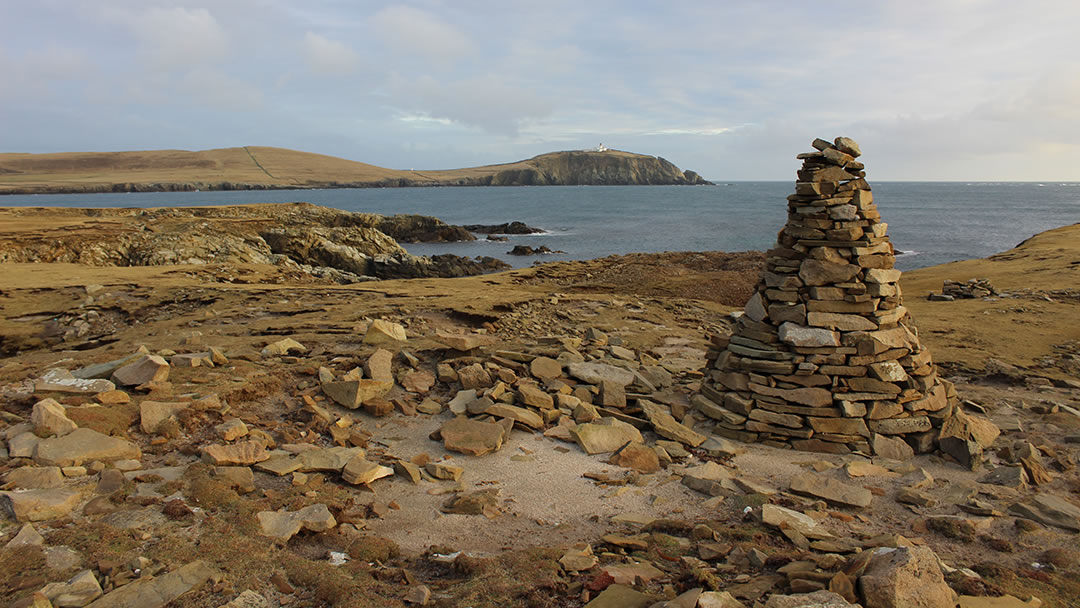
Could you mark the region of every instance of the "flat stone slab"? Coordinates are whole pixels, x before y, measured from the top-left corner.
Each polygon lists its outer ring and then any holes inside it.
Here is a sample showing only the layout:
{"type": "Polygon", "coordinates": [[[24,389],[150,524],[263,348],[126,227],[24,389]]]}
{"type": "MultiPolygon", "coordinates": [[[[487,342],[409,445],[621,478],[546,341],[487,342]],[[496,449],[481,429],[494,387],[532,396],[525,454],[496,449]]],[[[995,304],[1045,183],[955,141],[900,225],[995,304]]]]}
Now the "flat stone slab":
{"type": "Polygon", "coordinates": [[[303,529],[315,532],[320,532],[331,529],[337,525],[336,520],[325,505],[320,503],[293,512],[273,511],[265,511],[256,513],[263,535],[282,541],[286,541],[303,529]]]}
{"type": "Polygon", "coordinates": [[[114,382],[102,379],[90,379],[78,378],[66,369],[55,368],[46,371],[44,375],[35,382],[35,392],[56,392],[80,394],[94,394],[116,389],[114,382]]]}
{"type": "Polygon", "coordinates": [[[570,363],[567,367],[568,375],[590,384],[598,385],[604,380],[612,381],[622,386],[631,385],[635,379],[634,373],[624,368],[596,362],[581,362],[577,363],[570,363]]]}
{"type": "Polygon", "coordinates": [[[528,427],[534,429],[542,429],[544,425],[542,417],[532,410],[500,403],[496,403],[487,409],[486,413],[493,416],[511,419],[528,427]]]}
{"type": "Polygon", "coordinates": [[[169,378],[170,367],[168,362],[162,357],[155,355],[145,355],[117,369],[112,375],[112,381],[119,385],[128,386],[133,386],[145,384],[152,382],[164,382],[169,378]]]}
{"type": "Polygon", "coordinates": [[[436,332],[435,341],[441,343],[454,350],[466,352],[482,346],[486,346],[494,343],[494,337],[480,334],[451,334],[440,332],[436,332]]]}
{"type": "Polygon", "coordinates": [[[322,389],[334,402],[351,409],[357,409],[365,402],[374,399],[384,397],[394,386],[393,382],[370,379],[359,379],[328,382],[322,383],[322,389]]]}
{"type": "Polygon", "coordinates": [[[67,417],[65,407],[52,398],[39,401],[32,408],[31,421],[34,426],[35,432],[40,436],[48,436],[52,435],[61,436],[76,430],[79,426],[67,417]]]}
{"type": "Polygon", "coordinates": [[[668,409],[650,401],[642,399],[638,402],[644,413],[658,435],[691,447],[696,447],[704,443],[707,437],[680,423],[669,413],[668,409]]]}
{"type": "Polygon", "coordinates": [[[785,322],[780,325],[778,334],[781,341],[790,345],[802,347],[840,347],[840,337],[837,332],[817,327],[808,327],[789,322],[785,322]]]}
{"type": "Polygon", "coordinates": [[[357,457],[364,457],[365,451],[361,448],[355,447],[351,448],[337,446],[333,447],[302,452],[298,457],[301,472],[341,472],[350,461],[357,457]]]}
{"type": "Polygon", "coordinates": [[[773,594],[766,603],[764,608],[853,608],[857,605],[847,602],[841,595],[825,590],[821,590],[806,594],[797,594],[787,595],[773,594]]]}
{"type": "Polygon", "coordinates": [[[366,344],[383,344],[395,342],[403,342],[407,341],[407,337],[405,329],[402,325],[380,319],[375,319],[370,325],[362,341],[366,344]]]}
{"type": "Polygon", "coordinates": [[[445,423],[440,432],[446,449],[470,455],[478,456],[496,451],[502,447],[506,435],[504,427],[496,423],[486,422],[459,417],[445,423]]]}
{"type": "Polygon", "coordinates": [[[190,406],[192,402],[162,402],[149,400],[145,400],[140,403],[140,427],[144,433],[151,434],[156,433],[161,425],[181,411],[190,406]]]}
{"type": "Polygon", "coordinates": [[[92,571],[88,570],[83,570],[64,583],[51,583],[42,588],[39,592],[51,601],[53,606],[84,606],[102,595],[103,591],[92,571]]]}
{"type": "Polygon", "coordinates": [[[1019,502],[1010,506],[1009,511],[1020,516],[1029,518],[1044,524],[1057,527],[1076,532],[1080,532],[1080,507],[1060,497],[1050,494],[1040,493],[1025,502],[1019,502]]]}
{"type": "Polygon", "coordinates": [[[367,460],[362,456],[357,456],[348,462],[342,472],[342,477],[345,482],[357,485],[368,484],[378,479],[391,476],[395,473],[393,469],[367,460]]]}
{"type": "Polygon", "coordinates": [[[206,446],[202,453],[203,459],[215,465],[250,465],[267,460],[270,456],[261,442],[245,441],[227,445],[217,444],[206,446]]]}
{"type": "Polygon", "coordinates": [[[52,466],[39,467],[31,466],[24,466],[10,471],[3,476],[4,487],[18,490],[55,488],[63,485],[64,476],[60,468],[52,466]]]}
{"type": "Polygon", "coordinates": [[[799,512],[779,506],[765,503],[762,507],[762,521],[767,525],[782,529],[787,528],[795,530],[807,538],[811,539],[822,540],[834,538],[832,534],[820,528],[818,522],[809,516],[799,512]]]}
{"type": "Polygon", "coordinates": [[[87,608],[159,608],[215,577],[218,571],[204,561],[196,561],[185,565],[167,574],[155,577],[140,578],[105,595],[88,605],[87,608]]]}
{"type": "Polygon", "coordinates": [[[630,587],[619,584],[612,584],[587,604],[584,608],[645,608],[651,605],[656,601],[655,597],[637,591],[630,587]]]}
{"type": "Polygon", "coordinates": [[[129,441],[114,437],[108,436],[88,428],[79,428],[63,436],[40,440],[34,448],[33,459],[39,464],[63,467],[78,466],[92,460],[110,461],[141,458],[141,451],[137,445],[129,441]]]}
{"type": "Polygon", "coordinates": [[[77,506],[81,499],[81,493],[57,488],[7,492],[0,492],[0,503],[18,522],[31,522],[49,520],[67,515],[77,506]]]}
{"type": "Polygon", "coordinates": [[[633,426],[629,424],[610,417],[606,417],[594,422],[580,424],[571,428],[569,432],[571,436],[587,454],[596,454],[613,452],[630,442],[642,443],[643,439],[640,432],[633,426]]]}
{"type": "Polygon", "coordinates": [[[790,488],[793,492],[820,498],[832,503],[854,507],[865,507],[870,505],[872,501],[872,493],[867,489],[838,481],[834,479],[811,473],[805,473],[792,478],[790,488]]]}

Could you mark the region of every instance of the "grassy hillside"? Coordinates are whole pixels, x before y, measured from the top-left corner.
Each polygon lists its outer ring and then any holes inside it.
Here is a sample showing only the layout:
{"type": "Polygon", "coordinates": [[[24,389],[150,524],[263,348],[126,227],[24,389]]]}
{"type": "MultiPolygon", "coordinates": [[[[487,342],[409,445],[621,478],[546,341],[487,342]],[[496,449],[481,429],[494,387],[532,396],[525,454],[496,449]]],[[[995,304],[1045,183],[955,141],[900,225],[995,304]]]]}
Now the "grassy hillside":
{"type": "Polygon", "coordinates": [[[682,172],[662,159],[619,151],[593,152],[557,152],[514,163],[448,170],[408,171],[390,169],[330,156],[272,147],[247,146],[203,151],[168,150],[100,153],[90,152],[43,154],[0,153],[0,193],[87,192],[161,190],[296,188],[347,186],[499,185],[577,183],[678,183],[684,179],[682,172]],[[579,171],[568,171],[568,165],[574,165],[579,171]]]}

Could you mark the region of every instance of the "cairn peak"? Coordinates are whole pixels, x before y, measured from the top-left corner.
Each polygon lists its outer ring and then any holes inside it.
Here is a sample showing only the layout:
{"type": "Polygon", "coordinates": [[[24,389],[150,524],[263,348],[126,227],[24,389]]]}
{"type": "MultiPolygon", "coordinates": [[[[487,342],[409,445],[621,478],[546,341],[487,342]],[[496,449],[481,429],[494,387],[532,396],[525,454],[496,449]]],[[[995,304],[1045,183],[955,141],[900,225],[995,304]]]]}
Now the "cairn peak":
{"type": "Polygon", "coordinates": [[[818,138],[811,144],[816,151],[797,155],[804,162],[798,171],[794,194],[788,197],[788,218],[775,247],[767,253],[766,269],[742,314],[737,314],[731,336],[713,336],[701,392],[694,398],[699,411],[716,420],[716,433],[734,439],[819,452],[874,454],[895,446],[899,438],[920,454],[935,449],[944,422],[953,416],[957,399],[951,383],[939,378],[901,296],[900,271],[894,269],[895,253],[866,179],[857,142],[840,136],[832,143],[818,138]]]}

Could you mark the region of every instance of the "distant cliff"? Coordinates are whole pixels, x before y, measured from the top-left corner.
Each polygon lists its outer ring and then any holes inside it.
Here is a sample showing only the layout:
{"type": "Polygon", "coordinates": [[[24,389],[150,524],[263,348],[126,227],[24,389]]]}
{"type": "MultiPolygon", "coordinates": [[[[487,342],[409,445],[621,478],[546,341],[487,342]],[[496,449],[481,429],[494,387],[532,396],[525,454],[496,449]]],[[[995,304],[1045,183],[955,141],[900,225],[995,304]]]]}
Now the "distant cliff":
{"type": "Polygon", "coordinates": [[[525,167],[505,169],[492,175],[487,185],[504,186],[533,185],[696,185],[709,183],[693,171],[683,171],[666,159],[617,151],[609,150],[604,152],[592,151],[569,151],[549,153],[522,162],[525,167]]]}
{"type": "Polygon", "coordinates": [[[176,150],[128,152],[37,154],[0,153],[0,194],[76,193],[381,187],[567,185],[684,185],[709,184],[693,171],[684,171],[662,158],[614,150],[553,152],[513,163],[459,169],[426,171],[389,169],[335,157],[278,148],[248,146],[195,152],[176,150]]]}

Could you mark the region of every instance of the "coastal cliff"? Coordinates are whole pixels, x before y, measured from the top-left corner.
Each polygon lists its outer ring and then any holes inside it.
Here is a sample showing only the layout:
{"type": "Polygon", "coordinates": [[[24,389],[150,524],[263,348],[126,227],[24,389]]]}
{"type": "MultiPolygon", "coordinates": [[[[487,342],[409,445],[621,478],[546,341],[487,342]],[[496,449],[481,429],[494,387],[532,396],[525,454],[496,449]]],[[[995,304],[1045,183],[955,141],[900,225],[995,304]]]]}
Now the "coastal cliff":
{"type": "Polygon", "coordinates": [[[541,155],[522,163],[525,167],[508,168],[493,175],[486,185],[507,186],[530,185],[697,185],[709,183],[692,171],[683,171],[666,159],[609,150],[605,151],[567,151],[541,155]]]}
{"type": "Polygon", "coordinates": [[[127,152],[34,154],[0,153],[0,194],[81,193],[383,187],[563,185],[688,185],[709,184],[695,172],[682,170],[664,158],[614,150],[559,151],[512,163],[458,169],[425,171],[389,169],[335,157],[278,148],[249,146],[192,152],[176,150],[127,152]]]}

